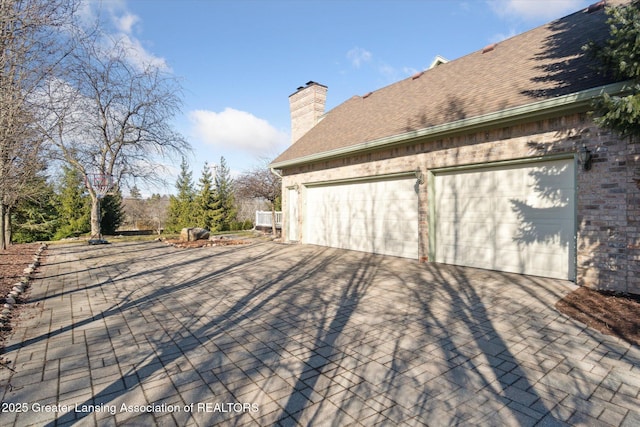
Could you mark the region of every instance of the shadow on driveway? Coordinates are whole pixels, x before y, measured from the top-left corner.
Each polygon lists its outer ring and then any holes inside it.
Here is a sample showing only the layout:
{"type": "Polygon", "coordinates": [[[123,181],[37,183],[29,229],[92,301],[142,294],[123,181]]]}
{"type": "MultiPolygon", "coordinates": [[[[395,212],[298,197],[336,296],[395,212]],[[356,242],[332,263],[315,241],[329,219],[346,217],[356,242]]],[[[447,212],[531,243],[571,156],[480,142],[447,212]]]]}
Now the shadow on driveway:
{"type": "MultiPolygon", "coordinates": [[[[566,282],[434,264],[419,264],[411,260],[312,246],[263,243],[250,246],[180,250],[154,243],[94,247],[80,251],[53,246],[39,279],[33,285],[33,304],[42,314],[22,324],[5,350],[17,372],[6,383],[3,402],[47,402],[95,409],[87,412],[72,410],[51,414],[15,413],[14,424],[37,420],[52,426],[83,421],[169,425],[349,425],[398,425],[504,424],[516,425],[589,423],[615,410],[624,419],[636,416],[630,398],[611,404],[600,397],[614,387],[614,377],[638,359],[637,352],[569,321],[552,307],[572,287],[566,282]],[[127,411],[133,404],[150,410],[127,411]],[[45,352],[40,363],[34,355],[45,352]]],[[[637,372],[624,381],[633,385],[640,382],[637,372]]]]}

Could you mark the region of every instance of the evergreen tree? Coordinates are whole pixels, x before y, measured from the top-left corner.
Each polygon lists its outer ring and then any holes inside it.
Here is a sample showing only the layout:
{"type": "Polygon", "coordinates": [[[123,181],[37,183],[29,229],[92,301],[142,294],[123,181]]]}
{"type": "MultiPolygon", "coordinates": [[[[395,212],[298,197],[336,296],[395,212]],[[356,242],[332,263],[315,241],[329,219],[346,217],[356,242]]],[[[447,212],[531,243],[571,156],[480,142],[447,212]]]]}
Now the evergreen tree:
{"type": "Polygon", "coordinates": [[[137,200],[141,200],[142,199],[142,195],[140,191],[135,184],[130,190],[130,197],[137,200]]]}
{"type": "Polygon", "coordinates": [[[77,171],[67,166],[64,166],[61,186],[58,192],[56,205],[58,216],[58,227],[54,235],[54,239],[60,239],[87,232],[91,229],[90,222],[90,199],[86,193],[86,189],[81,176],[77,171]]]}
{"type": "Polygon", "coordinates": [[[199,181],[199,192],[195,200],[196,210],[198,218],[198,225],[212,232],[218,231],[223,227],[221,222],[223,214],[214,186],[213,178],[208,163],[205,162],[201,177],[199,181]]]}
{"type": "Polygon", "coordinates": [[[18,243],[25,243],[50,240],[54,235],[58,222],[58,216],[56,208],[56,195],[53,187],[44,176],[37,175],[31,184],[31,188],[34,193],[32,197],[26,198],[19,201],[13,213],[12,227],[13,229],[11,234],[14,241],[18,243]]]}
{"type": "Polygon", "coordinates": [[[168,217],[166,227],[167,231],[172,232],[178,232],[185,227],[191,227],[195,225],[194,205],[195,193],[191,172],[185,158],[183,158],[181,164],[181,171],[176,182],[176,188],[178,192],[177,196],[170,196],[168,217]]]}
{"type": "Polygon", "coordinates": [[[119,186],[116,185],[101,201],[100,208],[101,206],[101,233],[109,235],[113,235],[121,224],[124,218],[124,215],[122,203],[122,195],[119,186]]]}
{"type": "Polygon", "coordinates": [[[599,125],[613,130],[624,136],[640,136],[640,0],[634,0],[630,3],[607,9],[607,13],[610,17],[607,22],[610,27],[610,36],[603,46],[592,42],[583,47],[602,62],[601,73],[611,75],[620,80],[630,80],[629,90],[622,94],[614,96],[606,95],[596,102],[595,109],[601,115],[595,119],[599,125]]]}
{"type": "Polygon", "coordinates": [[[231,224],[235,221],[237,212],[235,204],[235,199],[233,189],[233,183],[228,166],[224,157],[222,157],[216,171],[215,182],[216,197],[222,212],[220,220],[221,230],[226,231],[231,230],[231,224]]]}

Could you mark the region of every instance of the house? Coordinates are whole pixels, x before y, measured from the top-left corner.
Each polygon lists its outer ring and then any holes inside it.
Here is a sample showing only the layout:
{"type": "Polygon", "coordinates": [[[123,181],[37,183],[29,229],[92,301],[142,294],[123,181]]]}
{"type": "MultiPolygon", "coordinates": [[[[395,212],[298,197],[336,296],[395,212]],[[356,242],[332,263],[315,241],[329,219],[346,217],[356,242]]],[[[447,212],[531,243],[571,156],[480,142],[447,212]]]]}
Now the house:
{"type": "Polygon", "coordinates": [[[602,1],[593,6],[452,61],[437,60],[430,69],[386,87],[349,99],[324,115],[327,87],[311,81],[290,96],[293,144],[270,164],[283,176],[283,237],[286,241],[336,247],[443,263],[570,280],[589,287],[640,294],[640,194],[637,186],[640,146],[596,126],[589,113],[594,97],[622,92],[626,84],[597,74],[593,61],[580,48],[590,40],[602,41],[609,35],[602,1]]]}

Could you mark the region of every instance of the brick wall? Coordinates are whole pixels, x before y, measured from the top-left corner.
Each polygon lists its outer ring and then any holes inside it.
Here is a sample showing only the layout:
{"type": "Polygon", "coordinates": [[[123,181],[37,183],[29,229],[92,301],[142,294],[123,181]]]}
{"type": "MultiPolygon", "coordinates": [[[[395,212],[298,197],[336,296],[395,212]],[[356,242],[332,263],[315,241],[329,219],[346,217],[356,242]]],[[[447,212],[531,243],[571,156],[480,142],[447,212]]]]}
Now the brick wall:
{"type": "MultiPolygon", "coordinates": [[[[575,114],[564,117],[541,120],[498,129],[492,129],[440,139],[419,141],[408,144],[371,152],[299,166],[284,171],[283,188],[298,185],[300,189],[299,206],[299,231],[304,232],[302,222],[304,213],[305,183],[335,180],[410,171],[419,168],[426,174],[429,169],[471,164],[495,162],[576,152],[584,144],[593,154],[592,170],[584,171],[578,164],[576,181],[577,231],[577,283],[588,287],[640,294],[640,192],[636,183],[640,161],[640,145],[620,138],[595,126],[586,114],[575,114]]],[[[428,182],[419,189],[420,260],[428,260],[429,215],[428,182]]],[[[285,190],[283,204],[285,215],[284,238],[288,240],[286,215],[288,203],[285,190]]]]}

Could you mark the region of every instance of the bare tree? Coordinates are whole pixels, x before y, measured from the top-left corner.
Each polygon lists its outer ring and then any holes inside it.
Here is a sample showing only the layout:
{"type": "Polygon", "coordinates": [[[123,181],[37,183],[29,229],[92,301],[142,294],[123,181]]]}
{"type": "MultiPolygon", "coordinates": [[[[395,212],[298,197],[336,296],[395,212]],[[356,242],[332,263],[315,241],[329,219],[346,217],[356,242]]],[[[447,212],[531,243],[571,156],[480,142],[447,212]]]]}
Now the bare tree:
{"type": "Polygon", "coordinates": [[[159,236],[163,231],[168,217],[169,199],[167,196],[161,196],[158,194],[154,194],[146,201],[147,205],[147,217],[150,224],[152,224],[154,230],[159,236]]]}
{"type": "Polygon", "coordinates": [[[99,235],[99,195],[88,175],[97,173],[105,177],[113,177],[115,186],[128,177],[152,181],[159,177],[159,160],[163,157],[182,153],[188,149],[188,143],[171,127],[171,121],[181,106],[181,88],[174,77],[154,64],[139,64],[131,61],[125,44],[115,41],[106,44],[103,38],[90,40],[84,40],[66,62],[67,74],[58,79],[51,80],[46,95],[48,102],[47,108],[46,135],[56,157],[74,167],[84,178],[92,201],[91,224],[92,234],[99,235]]]}
{"type": "Polygon", "coordinates": [[[265,162],[265,166],[257,167],[252,170],[241,175],[235,180],[236,192],[240,197],[266,200],[270,205],[272,213],[272,232],[274,236],[276,235],[275,206],[276,201],[281,195],[281,177],[269,169],[265,162]]]}
{"type": "Polygon", "coordinates": [[[10,242],[11,217],[10,210],[20,199],[29,196],[28,185],[39,170],[38,153],[42,139],[34,131],[34,110],[32,104],[33,96],[60,63],[69,51],[69,44],[62,46],[60,32],[71,20],[76,4],[76,0],[0,0],[0,249],[5,249],[10,242]]]}

